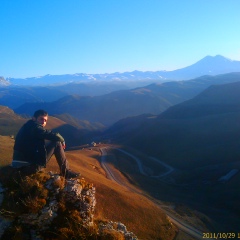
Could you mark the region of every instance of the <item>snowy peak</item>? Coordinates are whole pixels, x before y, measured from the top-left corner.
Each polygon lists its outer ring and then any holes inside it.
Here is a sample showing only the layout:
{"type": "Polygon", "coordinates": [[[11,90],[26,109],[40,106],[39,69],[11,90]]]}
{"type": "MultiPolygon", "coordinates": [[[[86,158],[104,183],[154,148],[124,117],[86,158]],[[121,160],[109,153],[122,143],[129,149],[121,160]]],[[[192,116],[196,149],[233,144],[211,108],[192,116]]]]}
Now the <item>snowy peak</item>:
{"type": "Polygon", "coordinates": [[[9,84],[9,82],[4,79],[4,78],[0,76],[0,86],[8,86],[9,84]]]}
{"type": "Polygon", "coordinates": [[[239,62],[237,61],[236,61],[226,58],[225,57],[220,55],[215,55],[217,56],[207,56],[202,59],[196,63],[194,64],[201,65],[217,65],[221,64],[225,65],[228,64],[232,64],[234,62],[239,62]]]}
{"type": "Polygon", "coordinates": [[[237,61],[231,60],[220,55],[215,55],[217,56],[207,56],[202,59],[194,64],[184,68],[173,71],[168,75],[172,75],[175,80],[187,80],[199,77],[205,75],[216,75],[229,73],[234,72],[240,72],[240,61],[237,61]]]}
{"type": "Polygon", "coordinates": [[[134,70],[136,71],[120,73],[118,72],[113,73],[97,74],[92,74],[80,73],[60,75],[47,75],[40,77],[36,77],[23,79],[19,78],[8,78],[6,82],[12,85],[31,86],[62,85],[72,83],[78,83],[103,82],[115,82],[144,81],[148,81],[152,83],[161,82],[171,81],[176,80],[187,80],[196,78],[205,75],[213,75],[224,74],[234,72],[240,72],[240,61],[231,60],[220,55],[213,56],[207,56],[195,63],[191,65],[184,68],[171,71],[145,71],[145,72],[134,70]]]}

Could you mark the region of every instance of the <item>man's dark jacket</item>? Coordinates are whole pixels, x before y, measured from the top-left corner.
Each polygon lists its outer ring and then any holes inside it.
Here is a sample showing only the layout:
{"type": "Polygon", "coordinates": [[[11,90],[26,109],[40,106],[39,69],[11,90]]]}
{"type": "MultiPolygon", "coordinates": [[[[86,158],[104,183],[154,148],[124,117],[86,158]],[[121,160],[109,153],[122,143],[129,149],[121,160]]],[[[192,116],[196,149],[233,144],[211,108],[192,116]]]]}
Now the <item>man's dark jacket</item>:
{"type": "Polygon", "coordinates": [[[45,145],[45,141],[43,140],[58,141],[63,142],[64,138],[58,133],[53,133],[52,131],[44,129],[43,126],[32,120],[29,120],[29,121],[25,123],[19,131],[16,137],[14,147],[13,160],[17,160],[24,161],[28,162],[32,164],[36,164],[42,166],[46,166],[47,156],[45,145]]]}

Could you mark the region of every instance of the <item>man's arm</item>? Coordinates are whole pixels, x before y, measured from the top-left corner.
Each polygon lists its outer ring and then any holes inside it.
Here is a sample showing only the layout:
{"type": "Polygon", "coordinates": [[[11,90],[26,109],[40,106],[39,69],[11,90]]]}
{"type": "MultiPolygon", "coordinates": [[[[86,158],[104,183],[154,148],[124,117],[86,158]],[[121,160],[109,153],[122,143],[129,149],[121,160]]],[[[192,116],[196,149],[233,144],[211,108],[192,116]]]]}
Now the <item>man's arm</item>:
{"type": "Polygon", "coordinates": [[[37,125],[35,129],[34,134],[37,138],[42,139],[53,141],[57,141],[64,142],[64,138],[58,133],[55,133],[50,130],[44,129],[41,125],[37,125]]]}

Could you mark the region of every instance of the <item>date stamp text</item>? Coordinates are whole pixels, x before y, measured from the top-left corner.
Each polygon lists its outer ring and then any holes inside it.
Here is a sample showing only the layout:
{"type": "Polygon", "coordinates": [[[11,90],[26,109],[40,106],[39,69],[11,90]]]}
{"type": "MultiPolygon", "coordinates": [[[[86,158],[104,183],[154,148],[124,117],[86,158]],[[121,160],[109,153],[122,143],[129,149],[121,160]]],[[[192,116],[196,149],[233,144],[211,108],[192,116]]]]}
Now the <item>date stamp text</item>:
{"type": "Polygon", "coordinates": [[[239,233],[229,232],[204,232],[202,238],[205,239],[237,239],[239,238],[240,240],[240,231],[239,233]]]}

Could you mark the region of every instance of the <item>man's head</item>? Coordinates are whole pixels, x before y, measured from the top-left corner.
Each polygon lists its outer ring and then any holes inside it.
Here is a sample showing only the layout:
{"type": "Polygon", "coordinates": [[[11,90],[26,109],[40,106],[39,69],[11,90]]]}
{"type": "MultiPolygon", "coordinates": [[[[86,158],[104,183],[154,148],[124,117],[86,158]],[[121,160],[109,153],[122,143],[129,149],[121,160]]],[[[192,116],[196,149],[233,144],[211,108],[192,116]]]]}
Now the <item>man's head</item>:
{"type": "Polygon", "coordinates": [[[48,113],[44,110],[39,110],[35,111],[35,112],[32,118],[34,122],[35,120],[36,122],[44,127],[45,127],[48,119],[48,113]]]}

